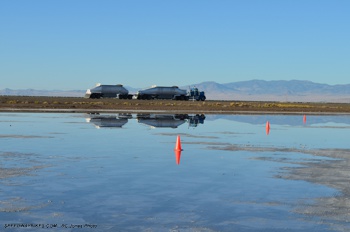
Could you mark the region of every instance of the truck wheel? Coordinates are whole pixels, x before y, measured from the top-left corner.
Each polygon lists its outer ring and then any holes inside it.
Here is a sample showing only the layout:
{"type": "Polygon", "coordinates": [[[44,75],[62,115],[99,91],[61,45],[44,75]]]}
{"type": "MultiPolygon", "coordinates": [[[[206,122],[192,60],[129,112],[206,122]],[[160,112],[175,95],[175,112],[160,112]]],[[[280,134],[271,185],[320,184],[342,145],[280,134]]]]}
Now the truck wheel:
{"type": "Polygon", "coordinates": [[[94,93],[89,97],[93,99],[97,99],[101,98],[101,94],[94,93]]]}

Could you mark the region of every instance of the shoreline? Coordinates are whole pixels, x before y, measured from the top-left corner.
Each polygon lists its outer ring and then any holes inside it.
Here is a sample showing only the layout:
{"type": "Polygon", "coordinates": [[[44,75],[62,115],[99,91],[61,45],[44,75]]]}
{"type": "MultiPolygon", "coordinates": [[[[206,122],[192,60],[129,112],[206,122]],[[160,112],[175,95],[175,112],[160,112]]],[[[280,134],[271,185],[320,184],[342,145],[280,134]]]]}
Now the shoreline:
{"type": "Polygon", "coordinates": [[[295,114],[324,115],[350,115],[350,103],[325,103],[303,102],[277,102],[255,101],[216,101],[212,100],[202,101],[185,101],[163,100],[144,100],[104,99],[88,99],[80,97],[64,97],[8,96],[0,96],[0,112],[22,112],[63,113],[136,113],[194,114],[279,114],[286,115],[295,114]]]}
{"type": "Polygon", "coordinates": [[[122,110],[102,109],[98,110],[82,109],[48,109],[26,108],[0,108],[0,113],[9,113],[13,112],[20,113],[81,113],[94,114],[109,113],[113,114],[122,113],[135,113],[135,114],[139,113],[162,114],[203,114],[207,115],[212,114],[217,114],[240,115],[264,115],[268,114],[275,115],[301,115],[305,114],[310,115],[330,115],[328,116],[335,115],[333,116],[342,115],[350,115],[350,113],[344,112],[296,112],[298,111],[292,112],[268,111],[202,111],[198,112],[182,110],[122,110]]]}

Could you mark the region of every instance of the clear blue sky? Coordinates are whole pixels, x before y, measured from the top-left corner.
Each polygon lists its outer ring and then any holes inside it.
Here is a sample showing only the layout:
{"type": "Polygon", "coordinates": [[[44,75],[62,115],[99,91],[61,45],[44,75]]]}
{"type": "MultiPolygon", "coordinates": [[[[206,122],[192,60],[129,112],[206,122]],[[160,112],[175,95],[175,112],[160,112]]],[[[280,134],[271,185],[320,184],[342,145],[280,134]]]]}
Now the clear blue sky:
{"type": "Polygon", "coordinates": [[[273,80],[307,80],[315,82],[331,84],[350,84],[350,0],[174,0],[0,0],[0,6],[0,89],[6,88],[65,89],[87,89],[99,82],[106,84],[122,84],[135,87],[146,87],[154,84],[161,85],[186,85],[209,81],[224,83],[254,79],[273,80]]]}

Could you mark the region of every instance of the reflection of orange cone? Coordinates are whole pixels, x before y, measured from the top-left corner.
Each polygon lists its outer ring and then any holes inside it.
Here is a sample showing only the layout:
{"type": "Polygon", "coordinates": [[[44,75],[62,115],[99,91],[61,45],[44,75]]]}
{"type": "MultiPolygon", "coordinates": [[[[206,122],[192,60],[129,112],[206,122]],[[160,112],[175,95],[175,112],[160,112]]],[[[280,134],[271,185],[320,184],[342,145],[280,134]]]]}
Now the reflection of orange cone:
{"type": "Polygon", "coordinates": [[[181,154],[181,150],[175,150],[175,152],[176,164],[179,165],[180,163],[181,154]]]}
{"type": "Polygon", "coordinates": [[[175,151],[182,151],[181,144],[180,136],[178,134],[175,148],[175,151]]]}
{"type": "Polygon", "coordinates": [[[270,129],[270,125],[269,121],[267,121],[266,126],[266,134],[269,135],[270,129]]]}
{"type": "Polygon", "coordinates": [[[306,121],[306,115],[304,115],[303,118],[303,122],[305,125],[306,121]]]}

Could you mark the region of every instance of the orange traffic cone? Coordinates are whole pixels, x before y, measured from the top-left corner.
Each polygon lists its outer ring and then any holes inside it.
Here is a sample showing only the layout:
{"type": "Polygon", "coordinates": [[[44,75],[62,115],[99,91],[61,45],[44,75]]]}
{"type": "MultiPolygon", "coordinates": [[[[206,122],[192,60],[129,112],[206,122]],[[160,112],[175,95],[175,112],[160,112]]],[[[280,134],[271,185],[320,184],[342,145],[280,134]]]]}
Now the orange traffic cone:
{"type": "Polygon", "coordinates": [[[270,129],[270,125],[269,121],[267,121],[266,126],[266,134],[269,135],[270,129]]]}
{"type": "Polygon", "coordinates": [[[175,150],[182,151],[181,142],[180,137],[178,134],[175,148],[175,150]]]}

